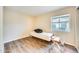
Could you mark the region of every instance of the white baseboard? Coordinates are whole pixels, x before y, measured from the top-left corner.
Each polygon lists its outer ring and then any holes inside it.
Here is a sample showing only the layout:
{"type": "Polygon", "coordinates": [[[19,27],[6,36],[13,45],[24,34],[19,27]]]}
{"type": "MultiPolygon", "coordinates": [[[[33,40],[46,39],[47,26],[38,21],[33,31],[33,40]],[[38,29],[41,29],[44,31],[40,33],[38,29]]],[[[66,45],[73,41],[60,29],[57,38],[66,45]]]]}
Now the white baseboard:
{"type": "Polygon", "coordinates": [[[18,39],[14,39],[2,42],[5,43],[3,44],[13,41],[20,39],[21,38],[16,38],[18,39]]]}
{"type": "Polygon", "coordinates": [[[16,38],[11,40],[5,41],[4,40],[3,44],[13,41],[18,40],[22,38],[28,37],[30,36],[26,36],[24,37],[16,38]]]}

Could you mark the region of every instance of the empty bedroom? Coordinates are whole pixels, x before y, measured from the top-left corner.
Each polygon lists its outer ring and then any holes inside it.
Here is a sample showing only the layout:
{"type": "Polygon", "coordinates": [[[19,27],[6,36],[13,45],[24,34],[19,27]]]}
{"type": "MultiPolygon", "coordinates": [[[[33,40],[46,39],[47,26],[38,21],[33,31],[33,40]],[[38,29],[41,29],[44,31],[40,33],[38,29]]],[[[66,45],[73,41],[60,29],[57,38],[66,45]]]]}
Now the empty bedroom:
{"type": "Polygon", "coordinates": [[[4,49],[4,53],[78,53],[79,51],[79,26],[78,28],[79,22],[79,7],[75,6],[4,6],[3,9],[3,37],[4,49]]]}

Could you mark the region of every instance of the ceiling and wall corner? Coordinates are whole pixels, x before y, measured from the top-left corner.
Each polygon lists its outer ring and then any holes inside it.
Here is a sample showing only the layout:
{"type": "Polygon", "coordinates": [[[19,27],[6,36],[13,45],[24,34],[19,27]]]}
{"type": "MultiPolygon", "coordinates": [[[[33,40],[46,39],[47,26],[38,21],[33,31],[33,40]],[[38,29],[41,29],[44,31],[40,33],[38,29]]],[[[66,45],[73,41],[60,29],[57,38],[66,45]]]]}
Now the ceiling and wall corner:
{"type": "Polygon", "coordinates": [[[33,17],[28,15],[26,15],[22,13],[11,10],[4,8],[4,28],[3,29],[4,33],[3,31],[4,37],[3,39],[4,43],[8,42],[22,38],[27,37],[29,36],[29,32],[33,31],[32,30],[32,26],[33,28],[32,24],[33,26],[32,21],[33,17]]]}
{"type": "Polygon", "coordinates": [[[36,16],[46,13],[57,10],[67,7],[65,6],[7,6],[4,8],[11,10],[22,13],[32,16],[36,16]]]}

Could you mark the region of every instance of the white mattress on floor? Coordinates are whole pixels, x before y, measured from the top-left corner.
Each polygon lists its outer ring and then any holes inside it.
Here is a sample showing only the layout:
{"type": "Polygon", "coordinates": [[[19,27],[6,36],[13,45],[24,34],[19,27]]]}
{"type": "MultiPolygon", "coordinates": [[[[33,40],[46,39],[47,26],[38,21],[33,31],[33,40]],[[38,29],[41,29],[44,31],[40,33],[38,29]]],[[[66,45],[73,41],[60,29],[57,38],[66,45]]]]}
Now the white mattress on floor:
{"type": "MultiPolygon", "coordinates": [[[[33,31],[34,32],[31,32],[30,36],[31,35],[38,38],[48,41],[51,41],[51,35],[52,37],[53,33],[41,32],[43,33],[37,33],[33,31]]],[[[53,38],[55,38],[52,40],[56,40],[59,41],[59,37],[54,36],[53,38]]]]}
{"type": "Polygon", "coordinates": [[[34,32],[31,32],[30,36],[31,35],[38,38],[49,41],[51,40],[52,33],[47,33],[45,32],[41,33],[37,33],[33,31],[34,32]]]}

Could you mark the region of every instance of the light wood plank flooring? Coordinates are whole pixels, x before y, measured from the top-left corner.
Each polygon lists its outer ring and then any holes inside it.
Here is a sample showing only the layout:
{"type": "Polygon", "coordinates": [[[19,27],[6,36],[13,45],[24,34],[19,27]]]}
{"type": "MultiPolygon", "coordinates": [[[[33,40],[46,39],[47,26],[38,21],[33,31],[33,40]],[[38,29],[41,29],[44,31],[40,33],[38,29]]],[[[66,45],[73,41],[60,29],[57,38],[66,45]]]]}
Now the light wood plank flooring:
{"type": "MultiPolygon", "coordinates": [[[[48,42],[37,38],[31,37],[28,37],[14,41],[4,44],[4,49],[5,53],[43,53],[56,52],[52,49],[50,49],[51,45],[49,44],[52,42],[48,42]]],[[[72,46],[70,46],[66,44],[65,45],[64,49],[65,47],[65,51],[63,53],[67,51],[68,50],[69,50],[68,53],[71,52],[77,52],[76,48],[72,46]]],[[[63,48],[62,47],[62,49],[63,49],[63,48]]]]}

